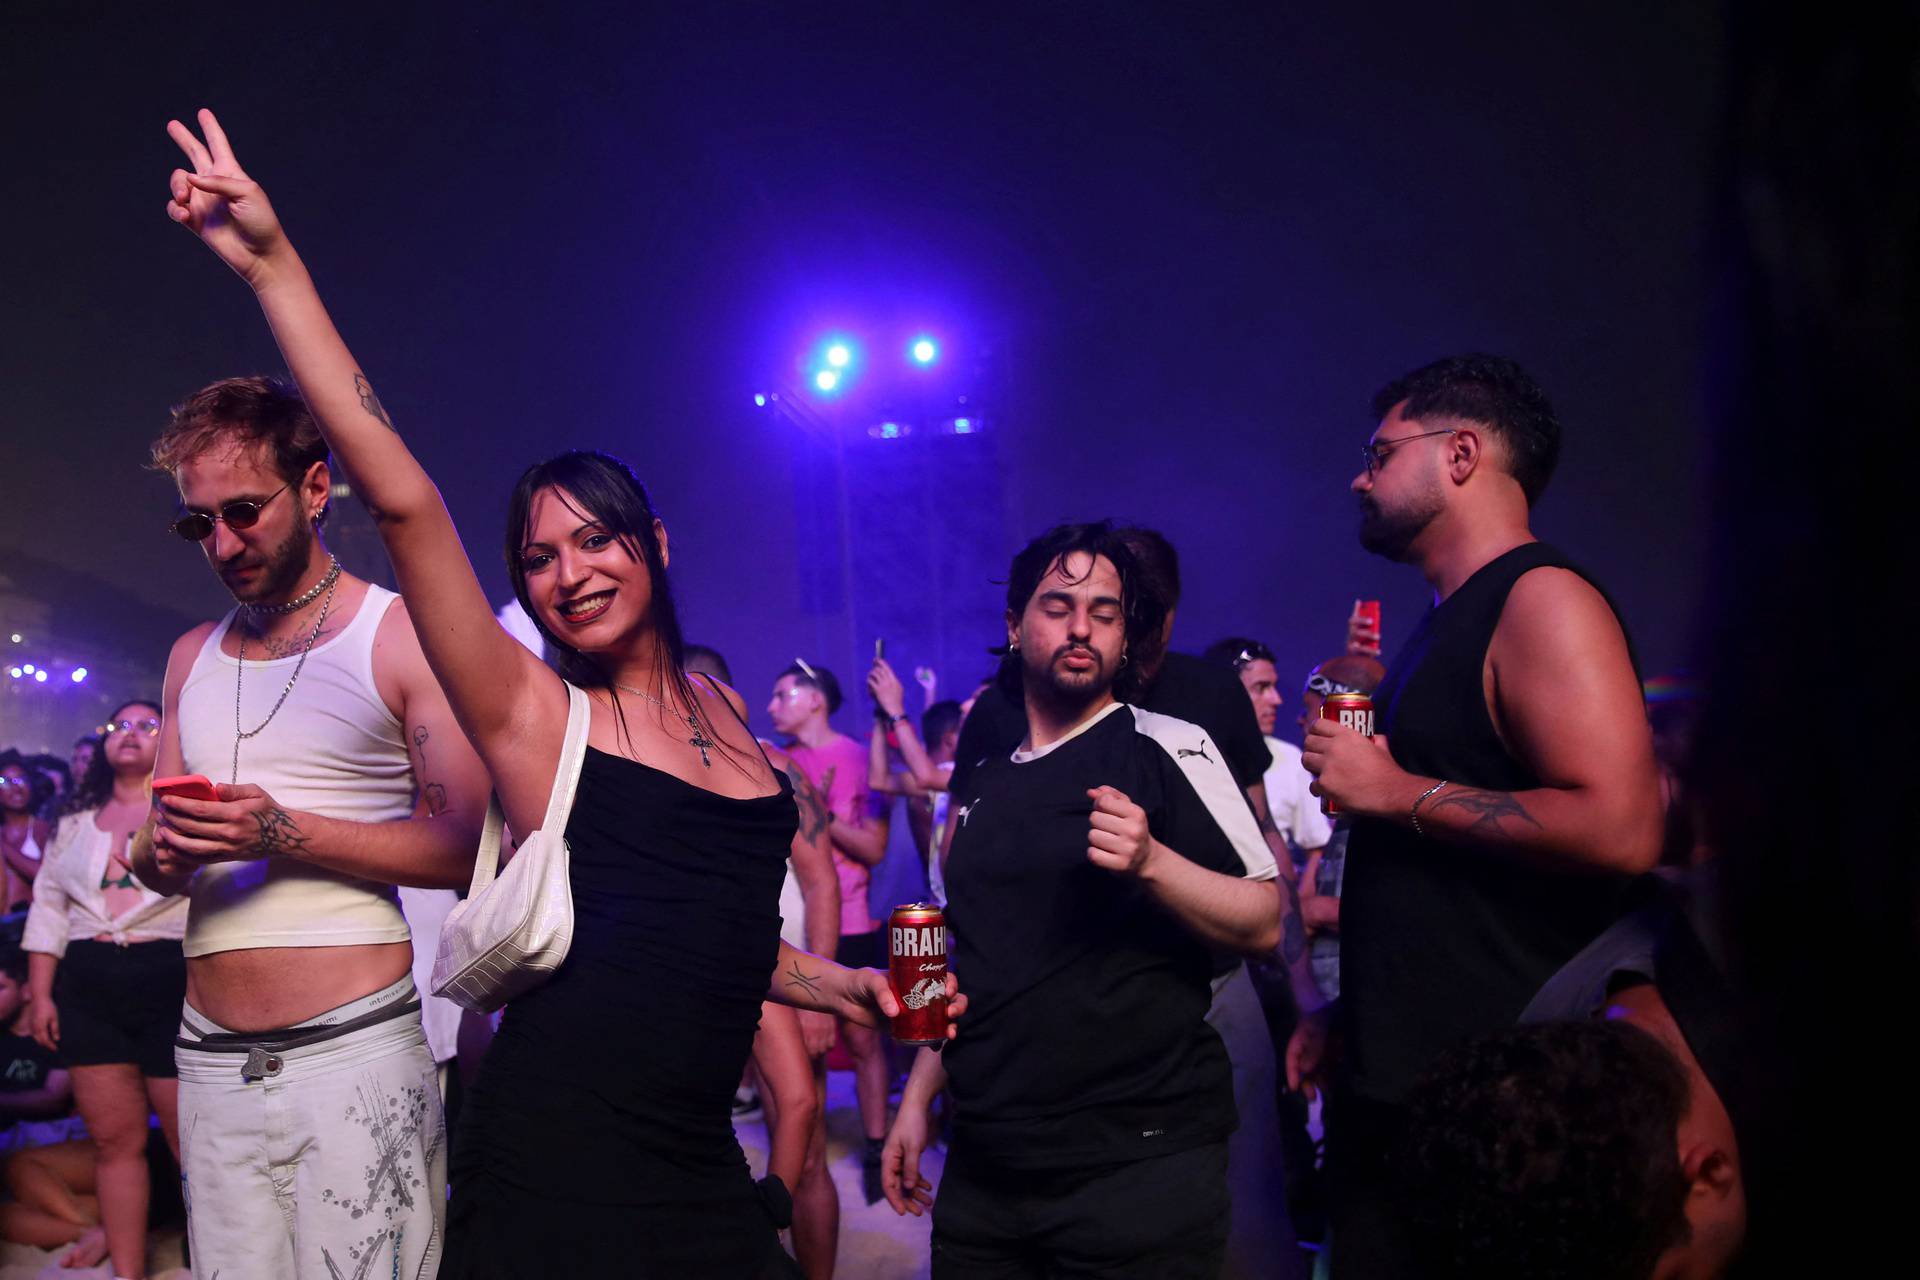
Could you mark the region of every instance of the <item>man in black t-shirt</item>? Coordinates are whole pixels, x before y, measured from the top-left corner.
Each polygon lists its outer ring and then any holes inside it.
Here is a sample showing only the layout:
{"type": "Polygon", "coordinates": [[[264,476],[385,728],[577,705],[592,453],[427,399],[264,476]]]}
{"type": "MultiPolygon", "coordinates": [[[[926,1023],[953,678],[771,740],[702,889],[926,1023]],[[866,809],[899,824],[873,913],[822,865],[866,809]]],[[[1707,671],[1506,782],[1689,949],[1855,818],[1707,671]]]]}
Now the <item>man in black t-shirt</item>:
{"type": "Polygon", "coordinates": [[[934,1280],[1015,1275],[1214,1277],[1220,1270],[1229,1223],[1225,1139],[1235,1125],[1229,1060],[1206,1020],[1215,952],[1263,953],[1278,944],[1282,915],[1274,862],[1217,744],[1202,727],[1115,701],[1134,684],[1131,653],[1155,642],[1161,620],[1153,600],[1138,591],[1133,553],[1107,524],[1057,527],[1016,556],[1008,582],[1008,643],[1022,673],[1027,727],[1017,751],[983,761],[952,794],[954,838],[946,872],[955,966],[971,997],[967,1031],[943,1056],[925,1050],[918,1056],[885,1151],[885,1191],[896,1212],[922,1213],[932,1187],[919,1174],[930,1100],[946,1085],[955,1100],[954,1132],[932,1236],[934,1280]]]}

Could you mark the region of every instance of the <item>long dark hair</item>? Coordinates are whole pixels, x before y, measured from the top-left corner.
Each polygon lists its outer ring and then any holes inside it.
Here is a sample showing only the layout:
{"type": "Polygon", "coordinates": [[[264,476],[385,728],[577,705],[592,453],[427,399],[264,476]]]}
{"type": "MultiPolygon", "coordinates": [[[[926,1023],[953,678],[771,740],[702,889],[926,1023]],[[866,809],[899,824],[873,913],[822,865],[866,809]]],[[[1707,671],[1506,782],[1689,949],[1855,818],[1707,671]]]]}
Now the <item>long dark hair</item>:
{"type": "Polygon", "coordinates": [[[519,478],[511,494],[505,530],[505,560],[517,600],[546,642],[550,663],[562,678],[583,688],[605,689],[611,698],[622,733],[631,743],[620,695],[599,660],[568,645],[549,630],[534,607],[527,586],[522,550],[530,536],[533,500],[542,489],[555,488],[574,513],[602,524],[636,562],[644,564],[650,580],[649,616],[660,682],[652,692],[666,701],[669,683],[704,728],[705,736],[719,741],[730,760],[736,753],[717,735],[685,670],[686,647],[668,572],[653,528],[658,516],[644,485],[625,462],[601,451],[568,451],[530,466],[519,478]]]}
{"type": "MultiPolygon", "coordinates": [[[[112,796],[114,774],[106,748],[106,736],[103,732],[84,773],[60,806],[52,821],[50,836],[57,833],[62,822],[70,815],[97,810],[112,796]]],[[[116,707],[108,718],[109,723],[118,719],[127,708],[134,706],[151,707],[158,718],[161,713],[160,703],[155,699],[135,698],[123,702],[116,707]]]]}

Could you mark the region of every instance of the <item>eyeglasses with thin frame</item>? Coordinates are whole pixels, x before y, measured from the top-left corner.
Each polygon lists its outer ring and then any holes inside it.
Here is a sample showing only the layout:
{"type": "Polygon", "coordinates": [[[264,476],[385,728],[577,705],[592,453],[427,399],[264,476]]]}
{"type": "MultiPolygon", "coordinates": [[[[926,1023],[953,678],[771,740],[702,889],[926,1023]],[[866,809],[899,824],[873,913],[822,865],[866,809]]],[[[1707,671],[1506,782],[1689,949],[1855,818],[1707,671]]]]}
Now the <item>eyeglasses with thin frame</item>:
{"type": "Polygon", "coordinates": [[[98,727],[97,732],[103,737],[115,732],[131,733],[136,731],[148,737],[157,736],[161,726],[158,718],[149,717],[136,720],[126,719],[110,721],[98,727]]]}
{"type": "Polygon", "coordinates": [[[1445,429],[1384,441],[1371,441],[1363,446],[1364,463],[1367,475],[1371,479],[1386,462],[1393,450],[1406,443],[1429,438],[1455,434],[1457,429],[1445,429]]]}
{"type": "Polygon", "coordinates": [[[216,521],[226,523],[230,529],[245,530],[257,523],[265,506],[291,486],[285,485],[261,500],[242,499],[223,504],[217,513],[189,512],[170,524],[169,528],[181,538],[191,542],[202,542],[213,533],[216,521]]]}

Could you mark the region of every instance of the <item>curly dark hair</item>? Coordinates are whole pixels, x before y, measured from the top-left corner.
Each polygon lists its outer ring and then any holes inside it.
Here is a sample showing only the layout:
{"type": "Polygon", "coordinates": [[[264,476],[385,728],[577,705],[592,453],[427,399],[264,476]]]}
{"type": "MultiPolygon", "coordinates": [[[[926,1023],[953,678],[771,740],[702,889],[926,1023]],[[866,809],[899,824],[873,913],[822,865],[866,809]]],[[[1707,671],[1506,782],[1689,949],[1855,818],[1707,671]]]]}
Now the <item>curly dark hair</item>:
{"type": "Polygon", "coordinates": [[[1372,404],[1373,418],[1382,419],[1398,402],[1407,401],[1404,417],[1418,421],[1431,417],[1455,417],[1490,427],[1501,442],[1506,468],[1520,484],[1530,507],[1537,502],[1551,478],[1560,453],[1561,429],[1550,401],[1538,385],[1517,363],[1500,355],[1469,354],[1438,360],[1392,381],[1375,393],[1372,404]]]}
{"type": "Polygon", "coordinates": [[[1675,1135],[1688,1106],[1689,1084],[1676,1058],[1652,1036],[1622,1021],[1540,1023],[1481,1038],[1444,1056],[1414,1092],[1402,1167],[1410,1234],[1428,1276],[1501,1280],[1551,1276],[1559,1280],[1645,1280],[1665,1249],[1689,1236],[1684,1207],[1687,1189],[1675,1135]]]}
{"type": "MultiPolygon", "coordinates": [[[[57,834],[64,820],[71,816],[99,809],[113,794],[114,772],[106,752],[105,735],[99,735],[97,748],[90,759],[86,770],[58,807],[52,822],[52,833],[57,834]]],[[[159,700],[152,698],[132,698],[118,704],[108,718],[109,723],[119,719],[130,707],[149,707],[158,716],[163,712],[159,700]]]]}
{"type": "Polygon", "coordinates": [[[18,768],[24,774],[28,787],[28,803],[25,810],[30,814],[37,814],[53,794],[54,786],[33,765],[31,759],[13,747],[0,750],[0,771],[10,768],[18,768]]]}
{"type": "MultiPolygon", "coordinates": [[[[1158,592],[1137,556],[1129,537],[1138,531],[1118,529],[1109,521],[1055,525],[1027,544],[1012,560],[1007,585],[1007,610],[1016,617],[1021,615],[1048,571],[1063,557],[1078,553],[1107,558],[1119,573],[1129,662],[1115,674],[1113,693],[1120,701],[1134,701],[1144,693],[1145,672],[1156,669],[1161,655],[1163,625],[1171,606],[1158,592]]],[[[1020,658],[1001,647],[995,651],[1005,653],[997,678],[1001,688],[1017,700],[1023,695],[1020,658]]]]}

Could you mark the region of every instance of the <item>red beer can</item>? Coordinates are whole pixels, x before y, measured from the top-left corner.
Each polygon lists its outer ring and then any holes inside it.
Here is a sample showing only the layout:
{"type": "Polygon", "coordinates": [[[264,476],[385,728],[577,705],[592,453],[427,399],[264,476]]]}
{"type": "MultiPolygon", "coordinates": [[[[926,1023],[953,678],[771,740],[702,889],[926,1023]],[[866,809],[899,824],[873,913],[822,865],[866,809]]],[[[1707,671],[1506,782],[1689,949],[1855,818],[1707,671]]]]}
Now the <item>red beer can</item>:
{"type": "Polygon", "coordinates": [[[943,909],[927,902],[895,907],[888,920],[890,983],[903,1009],[892,1020],[891,1033],[897,1042],[909,1045],[937,1045],[946,1042],[949,1022],[946,986],[948,966],[947,933],[943,909]]]}
{"type": "MultiPolygon", "coordinates": [[[[1321,705],[1320,718],[1337,722],[1370,738],[1374,736],[1374,707],[1370,695],[1354,692],[1338,692],[1326,696],[1321,705]]],[[[1324,801],[1324,812],[1330,816],[1340,813],[1338,805],[1329,798],[1324,801]]]]}

